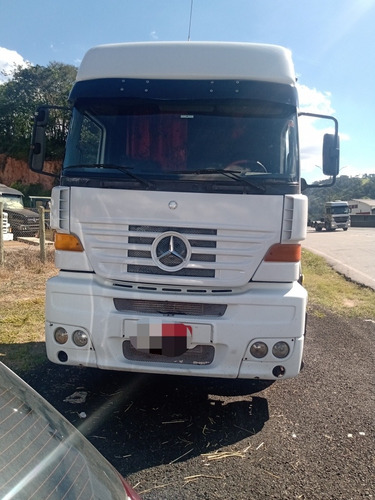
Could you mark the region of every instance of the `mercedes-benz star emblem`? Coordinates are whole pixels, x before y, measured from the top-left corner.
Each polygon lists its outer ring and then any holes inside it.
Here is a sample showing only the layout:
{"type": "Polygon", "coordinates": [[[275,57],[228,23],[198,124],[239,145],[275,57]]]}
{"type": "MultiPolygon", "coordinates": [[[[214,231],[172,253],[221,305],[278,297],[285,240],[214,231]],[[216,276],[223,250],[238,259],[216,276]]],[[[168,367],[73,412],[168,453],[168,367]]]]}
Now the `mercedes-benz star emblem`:
{"type": "Polygon", "coordinates": [[[183,268],[189,262],[191,255],[191,247],[189,242],[181,233],[171,232],[173,231],[164,233],[154,240],[151,251],[152,257],[158,267],[169,272],[174,272],[183,268]]]}

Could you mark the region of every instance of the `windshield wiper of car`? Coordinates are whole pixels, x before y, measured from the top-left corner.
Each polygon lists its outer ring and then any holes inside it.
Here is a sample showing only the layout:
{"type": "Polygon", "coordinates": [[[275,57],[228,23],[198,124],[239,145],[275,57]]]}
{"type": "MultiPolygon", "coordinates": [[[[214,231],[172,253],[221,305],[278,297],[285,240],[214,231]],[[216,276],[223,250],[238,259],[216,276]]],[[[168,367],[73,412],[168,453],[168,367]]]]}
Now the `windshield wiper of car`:
{"type": "Polygon", "coordinates": [[[241,183],[247,185],[260,192],[265,192],[266,189],[263,185],[259,185],[250,181],[239,174],[239,172],[235,170],[218,169],[212,168],[207,169],[201,169],[189,171],[180,171],[181,174],[194,174],[198,175],[211,174],[219,174],[241,183]]]}
{"type": "Polygon", "coordinates": [[[65,167],[66,169],[73,168],[99,168],[116,170],[121,172],[125,174],[129,177],[137,181],[142,184],[148,188],[154,188],[153,184],[147,180],[137,175],[130,171],[133,167],[124,166],[112,164],[93,163],[95,164],[84,164],[72,165],[65,167]]]}

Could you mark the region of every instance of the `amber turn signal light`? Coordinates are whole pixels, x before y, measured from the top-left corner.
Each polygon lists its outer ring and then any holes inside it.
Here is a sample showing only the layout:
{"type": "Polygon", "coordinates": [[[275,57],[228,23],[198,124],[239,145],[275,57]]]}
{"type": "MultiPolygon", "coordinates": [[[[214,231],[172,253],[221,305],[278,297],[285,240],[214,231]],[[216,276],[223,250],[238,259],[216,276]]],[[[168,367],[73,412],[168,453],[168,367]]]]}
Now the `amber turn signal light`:
{"type": "Polygon", "coordinates": [[[299,262],[301,259],[301,244],[276,244],[271,246],[268,251],[263,261],[270,262],[299,262]]]}
{"type": "Polygon", "coordinates": [[[58,250],[69,251],[80,252],[84,251],[82,244],[76,236],[70,234],[56,233],[55,236],[55,249],[58,250]]]}

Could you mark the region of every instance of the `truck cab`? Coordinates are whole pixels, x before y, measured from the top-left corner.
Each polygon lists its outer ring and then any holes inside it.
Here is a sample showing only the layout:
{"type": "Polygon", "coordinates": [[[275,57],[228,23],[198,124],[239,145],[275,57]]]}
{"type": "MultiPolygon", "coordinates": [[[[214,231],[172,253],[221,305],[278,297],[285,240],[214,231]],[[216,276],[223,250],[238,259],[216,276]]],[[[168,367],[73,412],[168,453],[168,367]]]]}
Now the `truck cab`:
{"type": "Polygon", "coordinates": [[[344,201],[337,200],[335,201],[330,201],[325,203],[325,210],[324,217],[319,221],[314,221],[313,225],[316,231],[322,231],[323,227],[327,231],[334,231],[337,229],[343,229],[343,231],[347,231],[350,226],[350,222],[349,207],[348,202],[344,201]]]}
{"type": "MultiPolygon", "coordinates": [[[[301,283],[301,244],[307,232],[307,198],[302,192],[298,132],[299,113],[295,74],[290,51],[279,46],[241,43],[189,42],[151,42],[118,44],[95,47],[84,56],[69,98],[72,116],[59,183],[51,193],[51,226],[55,231],[55,261],[60,273],[46,283],[46,346],[49,359],[55,363],[92,366],[103,369],[196,376],[273,380],[297,376],[302,365],[307,294],[301,283]]],[[[48,112],[45,107],[36,113],[29,168],[42,173],[48,112]]],[[[324,116],[335,123],[335,133],[323,136],[323,172],[336,178],[338,170],[338,142],[337,119],[324,116]]]]}
{"type": "Polygon", "coordinates": [[[31,210],[24,207],[23,194],[19,191],[13,188],[8,187],[4,184],[0,184],[0,200],[3,204],[3,211],[8,214],[8,222],[15,239],[19,237],[29,237],[36,236],[39,230],[39,215],[31,210]]]}

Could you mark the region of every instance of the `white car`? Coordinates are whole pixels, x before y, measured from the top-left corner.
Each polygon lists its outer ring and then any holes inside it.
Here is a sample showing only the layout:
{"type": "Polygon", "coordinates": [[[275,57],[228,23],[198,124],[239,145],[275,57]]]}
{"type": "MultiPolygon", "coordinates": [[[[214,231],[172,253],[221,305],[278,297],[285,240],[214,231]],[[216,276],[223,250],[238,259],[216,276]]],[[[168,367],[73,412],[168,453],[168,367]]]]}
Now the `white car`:
{"type": "Polygon", "coordinates": [[[3,364],[0,363],[0,498],[4,500],[45,500],[62,500],[92,499],[105,500],[140,500],[139,496],[109,463],[83,436],[80,432],[35,391],[3,364]]]}

